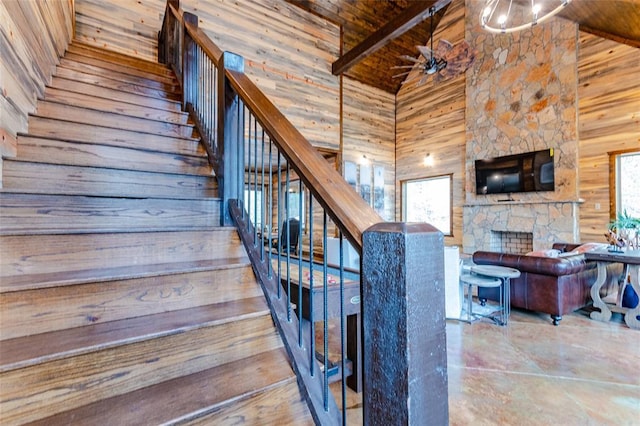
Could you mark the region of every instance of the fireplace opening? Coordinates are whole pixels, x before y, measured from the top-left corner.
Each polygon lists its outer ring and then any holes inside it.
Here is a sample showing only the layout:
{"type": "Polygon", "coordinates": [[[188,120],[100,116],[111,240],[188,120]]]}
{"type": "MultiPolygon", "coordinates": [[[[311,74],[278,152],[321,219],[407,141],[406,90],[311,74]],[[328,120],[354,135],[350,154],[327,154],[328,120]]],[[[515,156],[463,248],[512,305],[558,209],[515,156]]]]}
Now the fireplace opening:
{"type": "Polygon", "coordinates": [[[525,254],[533,250],[533,234],[530,232],[492,231],[491,232],[490,250],[492,251],[513,254],[525,254]]]}

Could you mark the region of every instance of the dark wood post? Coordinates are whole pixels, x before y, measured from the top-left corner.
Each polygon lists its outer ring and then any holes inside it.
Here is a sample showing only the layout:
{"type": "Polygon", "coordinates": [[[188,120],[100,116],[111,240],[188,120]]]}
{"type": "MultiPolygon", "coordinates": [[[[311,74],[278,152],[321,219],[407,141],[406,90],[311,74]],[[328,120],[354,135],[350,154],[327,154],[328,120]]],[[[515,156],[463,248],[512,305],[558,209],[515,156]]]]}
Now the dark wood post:
{"type": "Polygon", "coordinates": [[[183,108],[186,112],[187,99],[194,84],[192,67],[195,60],[194,54],[190,54],[191,50],[190,47],[193,41],[187,31],[186,26],[188,23],[197,28],[198,26],[198,17],[192,13],[184,12],[183,15],[183,34],[182,57],[182,74],[183,108]]]}
{"type": "Polygon", "coordinates": [[[363,280],[362,284],[364,393],[363,412],[365,425],[448,425],[448,394],[444,286],[444,241],[442,233],[429,224],[378,223],[363,233],[363,280]]]}
{"type": "Polygon", "coordinates": [[[218,94],[218,126],[217,151],[216,155],[219,165],[218,178],[218,188],[222,201],[221,226],[229,226],[233,225],[229,209],[229,199],[240,199],[244,188],[244,147],[243,112],[239,107],[240,99],[229,83],[226,77],[226,69],[244,73],[244,57],[228,52],[224,52],[219,63],[218,94]]]}

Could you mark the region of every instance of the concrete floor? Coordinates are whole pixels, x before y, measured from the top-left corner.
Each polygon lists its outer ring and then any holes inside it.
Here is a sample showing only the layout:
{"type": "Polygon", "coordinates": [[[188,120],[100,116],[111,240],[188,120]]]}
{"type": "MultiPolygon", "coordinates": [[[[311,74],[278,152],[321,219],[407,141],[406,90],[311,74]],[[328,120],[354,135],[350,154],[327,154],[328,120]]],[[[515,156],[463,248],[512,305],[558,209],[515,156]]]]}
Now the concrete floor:
{"type": "MultiPolygon", "coordinates": [[[[591,320],[586,309],[565,316],[558,327],[552,326],[548,315],[513,309],[508,326],[502,327],[485,320],[471,324],[451,320],[447,321],[448,378],[449,382],[449,418],[452,425],[640,425],[640,330],[628,329],[620,314],[615,314],[610,322],[606,323],[591,320]]],[[[347,391],[348,425],[362,425],[362,411],[361,396],[347,391]]],[[[340,387],[333,387],[334,394],[340,402],[340,387]]]]}

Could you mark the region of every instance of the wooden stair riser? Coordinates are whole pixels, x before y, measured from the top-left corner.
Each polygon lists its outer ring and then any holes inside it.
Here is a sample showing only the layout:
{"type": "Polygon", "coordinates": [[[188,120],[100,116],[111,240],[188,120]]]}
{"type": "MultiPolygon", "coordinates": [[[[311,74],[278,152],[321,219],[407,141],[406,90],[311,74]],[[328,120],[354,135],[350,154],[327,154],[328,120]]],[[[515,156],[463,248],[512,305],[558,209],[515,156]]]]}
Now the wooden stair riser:
{"type": "Polygon", "coordinates": [[[133,67],[127,67],[122,65],[99,59],[77,54],[76,53],[68,52],[65,56],[66,59],[71,60],[85,64],[95,66],[104,69],[129,75],[137,77],[141,77],[174,86],[178,83],[175,77],[167,76],[162,76],[146,72],[146,71],[137,69],[133,67]]]}
{"type": "Polygon", "coordinates": [[[227,228],[208,232],[172,232],[101,234],[42,235],[30,236],[0,236],[0,277],[15,275],[53,273],[63,271],[85,270],[120,267],[144,264],[152,265],[173,262],[235,257],[240,258],[246,256],[236,232],[227,228]]]}
{"type": "Polygon", "coordinates": [[[145,108],[153,108],[178,113],[182,112],[182,104],[168,99],[159,99],[135,92],[125,91],[106,87],[102,87],[91,84],[54,76],[48,87],[75,93],[86,94],[90,94],[93,96],[133,104],[145,108]]]}
{"type": "Polygon", "coordinates": [[[213,172],[207,158],[190,156],[101,145],[71,142],[53,139],[35,138],[20,136],[18,140],[20,148],[16,161],[39,162],[43,163],[89,167],[100,167],[114,169],[205,176],[212,176],[213,172]]]}
{"type": "Polygon", "coordinates": [[[3,219],[0,223],[0,235],[21,235],[30,234],[131,232],[173,230],[187,230],[218,226],[220,222],[220,200],[215,198],[188,200],[139,199],[24,194],[0,193],[0,215],[3,219]]]}
{"type": "Polygon", "coordinates": [[[282,343],[274,331],[270,315],[237,321],[213,327],[201,328],[164,337],[151,339],[64,359],[57,360],[6,372],[0,375],[0,409],[4,422],[10,423],[31,421],[100,400],[129,392],[182,376],[191,374],[281,347],[282,343]]]}
{"type": "Polygon", "coordinates": [[[97,58],[127,67],[129,67],[166,77],[173,78],[174,75],[171,69],[166,65],[141,59],[116,52],[98,48],[79,42],[74,41],[67,47],[67,52],[71,52],[77,54],[97,58]]]}
{"type": "Polygon", "coordinates": [[[0,320],[2,324],[2,332],[0,338],[4,340],[111,321],[120,320],[134,316],[143,316],[248,298],[262,296],[262,291],[256,283],[251,267],[245,264],[232,268],[123,280],[4,293],[0,293],[0,320]]]}
{"type": "Polygon", "coordinates": [[[309,424],[310,415],[300,398],[300,394],[296,381],[282,349],[277,349],[188,376],[179,378],[125,395],[102,401],[41,420],[34,424],[50,426],[74,424],[98,424],[107,417],[114,424],[208,424],[237,424],[244,419],[262,424],[309,424]],[[220,423],[211,420],[220,418],[217,413],[226,414],[230,405],[242,404],[242,408],[238,415],[220,423]],[[247,400],[257,404],[253,410],[245,404],[247,400]],[[260,395],[266,388],[265,398],[255,398],[256,394],[260,395]]]}
{"type": "Polygon", "coordinates": [[[3,191],[12,192],[120,197],[171,198],[179,199],[203,197],[218,197],[217,181],[210,177],[187,175],[175,175],[89,167],[82,167],[32,163],[3,159],[3,191]]]}
{"type": "Polygon", "coordinates": [[[193,125],[187,125],[168,123],[101,111],[77,107],[55,102],[39,101],[35,115],[55,119],[62,120],[63,124],[67,122],[81,123],[110,128],[123,129],[162,136],[195,139],[193,125]]]}
{"type": "MultiPolygon", "coordinates": [[[[135,104],[96,96],[88,94],[50,87],[46,87],[44,100],[68,104],[78,107],[94,109],[107,112],[114,112],[119,114],[159,121],[178,124],[188,124],[188,114],[147,107],[143,108],[135,104]]],[[[31,127],[28,131],[31,132],[31,127]]]]}
{"type": "Polygon", "coordinates": [[[120,129],[113,129],[85,124],[66,122],[53,119],[31,116],[30,121],[30,131],[29,135],[19,137],[36,137],[74,142],[94,144],[137,149],[200,157],[206,156],[206,151],[199,141],[187,139],[167,137],[120,129]]]}
{"type": "Polygon", "coordinates": [[[164,90],[173,93],[180,92],[180,87],[177,81],[170,83],[166,83],[146,78],[142,76],[134,76],[127,74],[102,68],[98,66],[82,63],[62,57],[58,66],[58,68],[64,68],[92,75],[100,76],[115,80],[133,84],[154,89],[164,90]]]}

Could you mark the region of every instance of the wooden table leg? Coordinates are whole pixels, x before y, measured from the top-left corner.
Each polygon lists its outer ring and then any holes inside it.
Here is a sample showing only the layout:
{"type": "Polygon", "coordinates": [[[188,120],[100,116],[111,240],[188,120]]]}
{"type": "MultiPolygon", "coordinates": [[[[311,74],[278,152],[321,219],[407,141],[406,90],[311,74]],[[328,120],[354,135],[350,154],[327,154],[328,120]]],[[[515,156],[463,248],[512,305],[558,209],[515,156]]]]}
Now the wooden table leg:
{"type": "MultiPolygon", "coordinates": [[[[640,321],[637,319],[640,314],[640,300],[635,308],[627,310],[625,316],[625,321],[627,325],[631,328],[636,329],[640,329],[640,321]]],[[[630,278],[630,282],[632,287],[635,291],[637,295],[640,295],[640,282],[639,284],[640,276],[640,264],[633,264],[629,266],[630,278]]]]}
{"type": "Polygon", "coordinates": [[[607,274],[606,267],[608,262],[601,261],[597,261],[597,280],[591,288],[591,295],[594,308],[599,308],[602,312],[592,311],[589,317],[592,319],[606,322],[610,320],[611,316],[611,311],[605,302],[601,298],[600,291],[606,280],[607,274]]]}
{"type": "Polygon", "coordinates": [[[346,332],[347,348],[347,357],[352,363],[352,373],[347,379],[347,385],[353,390],[358,393],[362,392],[363,386],[362,374],[361,349],[362,341],[361,318],[361,314],[347,315],[347,328],[346,332]]]}

